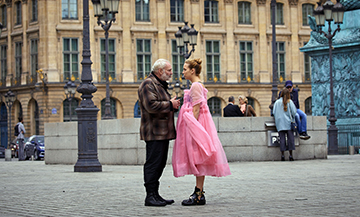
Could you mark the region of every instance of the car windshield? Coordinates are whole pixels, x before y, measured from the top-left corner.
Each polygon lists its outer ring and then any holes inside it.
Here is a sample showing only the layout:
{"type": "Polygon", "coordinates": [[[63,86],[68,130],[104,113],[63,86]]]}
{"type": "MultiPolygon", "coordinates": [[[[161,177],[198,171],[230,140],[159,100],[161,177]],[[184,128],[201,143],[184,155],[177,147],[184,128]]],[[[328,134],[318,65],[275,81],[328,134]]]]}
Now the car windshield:
{"type": "Polygon", "coordinates": [[[39,143],[44,143],[44,136],[38,136],[40,137],[36,137],[36,141],[39,143]]]}

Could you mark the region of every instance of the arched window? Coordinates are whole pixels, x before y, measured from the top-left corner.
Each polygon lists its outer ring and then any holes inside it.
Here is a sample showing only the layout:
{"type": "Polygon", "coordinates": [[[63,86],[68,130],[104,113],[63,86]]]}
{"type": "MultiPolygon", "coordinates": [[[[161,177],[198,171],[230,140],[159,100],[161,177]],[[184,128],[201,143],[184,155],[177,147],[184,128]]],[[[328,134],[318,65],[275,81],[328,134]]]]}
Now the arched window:
{"type": "MultiPolygon", "coordinates": [[[[8,120],[7,115],[8,117],[7,108],[5,104],[6,103],[1,103],[0,116],[0,121],[1,139],[1,143],[0,145],[5,148],[7,147],[8,143],[8,120]]],[[[13,138],[12,136],[11,138],[13,138]]]]}
{"type": "MultiPolygon", "coordinates": [[[[112,98],[110,98],[110,110],[111,116],[115,119],[117,118],[116,111],[116,100],[112,98]]],[[[101,117],[103,118],[105,115],[105,103],[106,99],[103,99],[101,102],[101,117]]]]}
{"type": "Polygon", "coordinates": [[[255,101],[253,98],[249,97],[247,97],[248,101],[248,103],[246,104],[253,106],[251,107],[256,108],[254,107],[255,101]]]}
{"type": "Polygon", "coordinates": [[[210,112],[212,116],[217,117],[215,116],[221,117],[221,100],[217,97],[213,97],[209,99],[208,100],[208,104],[210,112]]]}
{"type": "Polygon", "coordinates": [[[138,100],[135,105],[134,108],[134,118],[140,118],[141,116],[141,112],[139,104],[139,100],[138,100]]]}
{"type": "Polygon", "coordinates": [[[308,115],[312,115],[312,97],[308,97],[305,101],[305,113],[308,115]]]}
{"type": "Polygon", "coordinates": [[[76,114],[75,110],[78,106],[79,102],[79,100],[75,98],[71,98],[73,99],[69,102],[68,98],[63,101],[63,121],[66,122],[73,121],[77,121],[77,112],[76,114]],[[71,101],[71,105],[70,107],[70,103],[71,101]],[[71,113],[70,111],[71,109],[71,113]]]}

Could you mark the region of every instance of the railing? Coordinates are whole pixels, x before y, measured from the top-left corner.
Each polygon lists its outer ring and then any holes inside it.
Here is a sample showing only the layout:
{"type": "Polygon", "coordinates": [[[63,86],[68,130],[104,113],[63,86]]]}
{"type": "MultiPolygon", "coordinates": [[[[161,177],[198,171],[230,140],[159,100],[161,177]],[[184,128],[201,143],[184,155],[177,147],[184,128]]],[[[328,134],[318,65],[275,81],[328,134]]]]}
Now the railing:
{"type": "Polygon", "coordinates": [[[349,154],[349,146],[354,146],[355,152],[355,153],[359,153],[360,145],[360,126],[358,125],[340,125],[342,126],[338,126],[338,150],[339,154],[349,154]]]}

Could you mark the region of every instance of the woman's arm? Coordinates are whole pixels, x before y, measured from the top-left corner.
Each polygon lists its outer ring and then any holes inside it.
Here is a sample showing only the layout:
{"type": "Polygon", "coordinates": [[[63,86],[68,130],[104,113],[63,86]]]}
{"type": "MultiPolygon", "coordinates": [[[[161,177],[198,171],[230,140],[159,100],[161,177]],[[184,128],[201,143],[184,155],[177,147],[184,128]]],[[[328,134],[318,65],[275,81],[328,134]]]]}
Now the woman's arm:
{"type": "Polygon", "coordinates": [[[200,110],[200,103],[193,106],[193,112],[195,119],[198,119],[200,110]]]}

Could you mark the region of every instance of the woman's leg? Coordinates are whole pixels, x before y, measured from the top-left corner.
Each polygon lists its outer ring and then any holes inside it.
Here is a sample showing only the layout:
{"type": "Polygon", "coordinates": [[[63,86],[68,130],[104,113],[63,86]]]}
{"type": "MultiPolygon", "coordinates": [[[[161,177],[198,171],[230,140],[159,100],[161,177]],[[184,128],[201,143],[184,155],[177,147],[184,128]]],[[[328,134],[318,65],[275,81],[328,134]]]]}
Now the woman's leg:
{"type": "MultiPolygon", "coordinates": [[[[197,176],[196,179],[196,187],[200,189],[201,193],[203,190],[204,183],[205,177],[205,176],[197,176]]],[[[198,199],[200,199],[201,195],[200,196],[199,194],[198,199]]]]}
{"type": "Polygon", "coordinates": [[[204,183],[205,176],[197,176],[196,179],[196,187],[200,189],[202,192],[204,183]]]}

